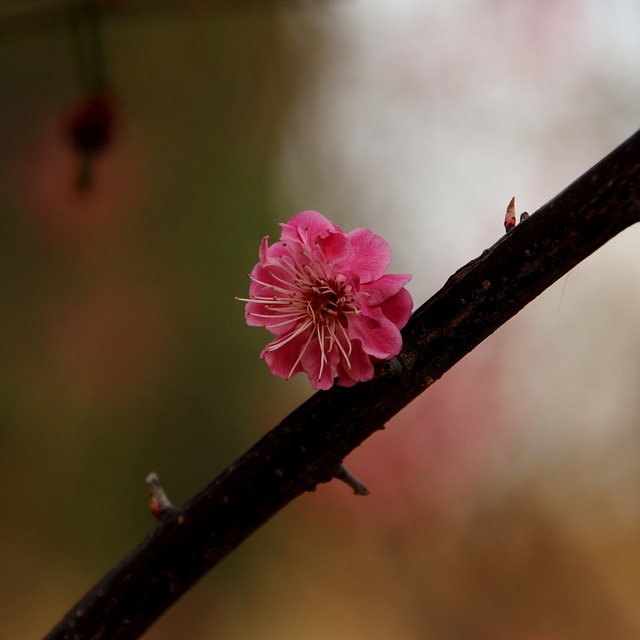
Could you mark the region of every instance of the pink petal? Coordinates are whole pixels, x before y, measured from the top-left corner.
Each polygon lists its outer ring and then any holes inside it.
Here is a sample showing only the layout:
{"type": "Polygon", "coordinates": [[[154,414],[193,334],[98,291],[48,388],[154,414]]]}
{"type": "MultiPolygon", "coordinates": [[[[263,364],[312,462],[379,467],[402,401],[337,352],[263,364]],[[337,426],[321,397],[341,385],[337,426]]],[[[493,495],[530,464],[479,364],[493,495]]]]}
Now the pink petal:
{"type": "Polygon", "coordinates": [[[379,309],[363,310],[362,315],[352,319],[349,324],[349,338],[360,340],[364,352],[378,359],[385,360],[397,355],[400,351],[402,346],[402,337],[397,327],[383,315],[379,309]],[[374,314],[375,318],[369,317],[365,314],[374,314]]]}
{"type": "Polygon", "coordinates": [[[309,245],[317,237],[330,232],[336,232],[341,233],[341,229],[334,223],[329,220],[321,214],[312,210],[307,210],[294,215],[287,223],[281,223],[282,230],[281,241],[292,240],[305,243],[309,245]]]}
{"type": "Polygon", "coordinates": [[[317,256],[319,261],[323,264],[328,263],[333,266],[337,264],[342,264],[349,259],[352,253],[352,248],[349,240],[346,235],[340,232],[332,232],[325,236],[316,239],[317,246],[314,252],[317,256]]]}
{"type": "Polygon", "coordinates": [[[281,348],[270,351],[265,350],[262,354],[270,370],[274,375],[287,379],[302,371],[307,374],[314,389],[326,390],[332,387],[335,381],[336,370],[339,362],[339,355],[337,348],[327,355],[328,361],[322,368],[322,376],[320,372],[321,354],[318,342],[315,335],[307,346],[309,332],[303,334],[281,348]],[[293,370],[291,370],[303,349],[305,349],[304,354],[293,370]]]}
{"type": "Polygon", "coordinates": [[[255,314],[262,314],[262,305],[258,305],[253,303],[248,303],[245,307],[245,321],[248,326],[253,326],[267,328],[267,321],[255,314]]]}
{"type": "Polygon", "coordinates": [[[352,352],[350,357],[351,369],[346,369],[343,362],[337,371],[339,375],[337,385],[346,387],[352,386],[358,382],[365,381],[372,379],[374,375],[374,367],[370,356],[363,351],[359,342],[355,341],[352,344],[352,352]]]}
{"type": "Polygon", "coordinates": [[[248,326],[255,326],[265,328],[272,334],[276,336],[282,336],[295,331],[300,324],[299,321],[293,320],[285,324],[281,324],[284,319],[273,319],[261,317],[266,314],[273,314],[273,312],[265,308],[266,305],[249,302],[245,308],[245,320],[248,326]]]}
{"type": "Polygon", "coordinates": [[[259,263],[264,263],[267,259],[269,246],[268,244],[269,236],[264,236],[260,244],[259,251],[259,263]]]}
{"type": "Polygon", "coordinates": [[[279,377],[287,379],[303,369],[300,363],[292,370],[294,364],[307,341],[308,333],[297,337],[287,344],[279,348],[272,351],[267,350],[270,345],[262,352],[261,356],[265,361],[273,374],[279,377]]]}
{"type": "Polygon", "coordinates": [[[318,341],[314,339],[305,353],[302,360],[302,370],[307,374],[314,389],[326,390],[332,387],[335,381],[336,373],[340,357],[339,351],[336,347],[329,353],[325,354],[328,361],[321,367],[321,353],[318,341]]]}
{"type": "Polygon", "coordinates": [[[340,266],[357,274],[362,282],[368,282],[378,279],[384,274],[392,259],[391,251],[387,242],[380,236],[375,234],[368,228],[358,228],[346,234],[352,245],[353,252],[349,259],[340,266]]]}
{"type": "Polygon", "coordinates": [[[287,284],[289,274],[283,270],[276,266],[265,269],[254,269],[251,275],[255,280],[252,280],[249,289],[250,298],[255,298],[270,299],[278,298],[285,301],[292,298],[293,293],[285,293],[290,290],[294,292],[294,284],[287,284]],[[277,280],[276,276],[281,277],[281,280],[277,280]]]}
{"type": "Polygon", "coordinates": [[[380,304],[389,298],[396,295],[404,286],[411,279],[411,275],[405,274],[387,274],[371,282],[360,284],[360,290],[368,295],[359,297],[360,302],[369,306],[374,306],[380,304]]]}
{"type": "Polygon", "coordinates": [[[402,289],[396,294],[385,301],[379,306],[382,312],[398,329],[402,329],[407,323],[412,313],[413,303],[412,297],[406,289],[402,289]]]}
{"type": "Polygon", "coordinates": [[[293,283],[293,275],[286,269],[278,263],[268,262],[266,264],[260,263],[256,264],[251,273],[252,280],[250,286],[252,294],[256,292],[253,290],[266,286],[259,283],[264,283],[268,286],[283,286],[281,279],[283,279],[290,283],[293,283]]]}

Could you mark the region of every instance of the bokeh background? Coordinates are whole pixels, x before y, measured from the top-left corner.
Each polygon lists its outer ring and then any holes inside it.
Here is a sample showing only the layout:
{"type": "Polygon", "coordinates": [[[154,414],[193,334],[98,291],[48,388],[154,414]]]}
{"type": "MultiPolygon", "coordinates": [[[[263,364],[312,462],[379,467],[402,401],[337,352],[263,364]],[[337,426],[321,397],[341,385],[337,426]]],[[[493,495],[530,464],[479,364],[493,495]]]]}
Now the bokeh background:
{"type": "MultiPolygon", "coordinates": [[[[245,327],[241,303],[262,235],[278,236],[278,223],[301,209],[316,208],[346,229],[366,225],[387,238],[394,251],[393,271],[414,273],[409,288],[418,305],[439,288],[450,274],[500,237],[506,205],[515,194],[519,211],[536,209],[640,127],[640,6],[632,0],[318,0],[275,2],[23,2],[0,1],[0,504],[0,636],[11,640],[42,637],[81,595],[138,543],[151,528],[143,477],[156,470],[175,504],[186,501],[311,393],[307,380],[275,380],[257,356],[268,334],[245,327]]],[[[145,635],[148,640],[264,639],[621,640],[640,638],[640,327],[638,229],[632,228],[580,265],[505,326],[349,458],[348,466],[373,492],[363,500],[336,482],[296,501],[222,563],[145,635]]]]}

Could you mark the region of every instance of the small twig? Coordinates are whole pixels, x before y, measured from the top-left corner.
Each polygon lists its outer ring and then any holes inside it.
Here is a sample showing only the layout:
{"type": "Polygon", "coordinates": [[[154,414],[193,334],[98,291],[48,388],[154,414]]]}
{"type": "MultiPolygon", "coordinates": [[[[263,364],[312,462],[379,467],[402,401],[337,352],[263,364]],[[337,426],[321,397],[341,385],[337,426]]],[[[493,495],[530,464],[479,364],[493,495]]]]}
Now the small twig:
{"type": "Polygon", "coordinates": [[[168,499],[158,476],[154,473],[150,473],[145,480],[148,490],[149,504],[151,512],[155,519],[160,520],[168,514],[176,512],[177,510],[168,499]]]}
{"type": "Polygon", "coordinates": [[[365,486],[352,474],[347,470],[342,462],[338,467],[333,477],[343,482],[353,489],[355,495],[366,496],[370,493],[366,486],[365,486]]]}

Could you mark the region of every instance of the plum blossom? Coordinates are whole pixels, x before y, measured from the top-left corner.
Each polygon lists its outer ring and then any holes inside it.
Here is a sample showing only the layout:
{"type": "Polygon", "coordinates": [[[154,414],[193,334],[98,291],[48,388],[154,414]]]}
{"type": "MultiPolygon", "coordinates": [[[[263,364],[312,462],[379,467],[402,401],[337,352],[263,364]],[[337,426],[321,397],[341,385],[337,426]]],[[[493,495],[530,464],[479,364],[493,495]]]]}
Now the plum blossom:
{"type": "Polygon", "coordinates": [[[283,224],[280,241],[269,246],[267,235],[261,242],[258,262],[250,274],[249,298],[239,298],[246,303],[245,312],[247,325],[263,327],[277,337],[264,348],[261,355],[274,375],[287,379],[301,371],[306,373],[315,389],[328,389],[335,384],[349,386],[373,378],[375,362],[396,356],[402,348],[401,328],[407,323],[412,310],[412,298],[404,286],[412,276],[404,274],[384,274],[393,257],[387,241],[367,228],[358,228],[345,233],[335,224],[316,211],[302,211],[283,224]]]}

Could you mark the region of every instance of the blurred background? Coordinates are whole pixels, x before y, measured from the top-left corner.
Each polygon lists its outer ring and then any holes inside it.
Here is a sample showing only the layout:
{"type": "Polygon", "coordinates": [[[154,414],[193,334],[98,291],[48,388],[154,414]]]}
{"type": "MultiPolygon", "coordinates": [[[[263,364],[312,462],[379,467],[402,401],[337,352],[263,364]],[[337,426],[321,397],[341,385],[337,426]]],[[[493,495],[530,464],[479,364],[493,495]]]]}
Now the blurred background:
{"type": "MultiPolygon", "coordinates": [[[[413,273],[409,288],[419,306],[456,270],[502,236],[505,207],[515,194],[518,211],[534,211],[640,127],[640,6],[632,0],[331,0],[271,2],[0,1],[0,506],[0,637],[41,638],[84,593],[143,538],[153,524],[146,505],[144,477],[156,470],[173,502],[184,503],[312,392],[306,379],[275,380],[258,356],[269,335],[244,325],[242,303],[260,239],[300,209],[317,209],[347,229],[367,225],[388,239],[394,251],[392,271],[413,273]]],[[[633,227],[579,266],[488,340],[350,457],[347,465],[372,491],[360,499],[338,482],[324,486],[290,506],[222,563],[145,634],[145,639],[319,639],[622,640],[640,637],[640,365],[639,230],[633,227]]]]}

